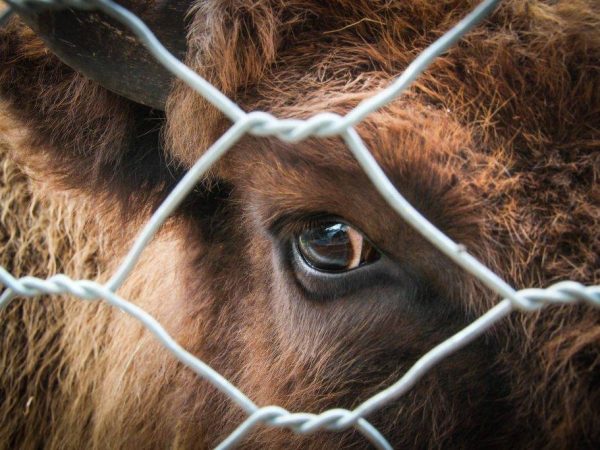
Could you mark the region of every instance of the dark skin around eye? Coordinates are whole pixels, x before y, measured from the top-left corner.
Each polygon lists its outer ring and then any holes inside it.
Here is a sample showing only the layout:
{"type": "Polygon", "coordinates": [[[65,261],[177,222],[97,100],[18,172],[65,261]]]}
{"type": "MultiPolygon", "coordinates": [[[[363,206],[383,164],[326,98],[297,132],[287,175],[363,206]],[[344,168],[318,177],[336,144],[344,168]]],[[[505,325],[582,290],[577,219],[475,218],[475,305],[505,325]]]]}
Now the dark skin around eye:
{"type": "Polygon", "coordinates": [[[347,271],[376,260],[379,255],[361,234],[351,226],[341,223],[325,223],[308,229],[297,235],[298,247],[305,261],[312,267],[318,270],[331,271],[347,271]]]}

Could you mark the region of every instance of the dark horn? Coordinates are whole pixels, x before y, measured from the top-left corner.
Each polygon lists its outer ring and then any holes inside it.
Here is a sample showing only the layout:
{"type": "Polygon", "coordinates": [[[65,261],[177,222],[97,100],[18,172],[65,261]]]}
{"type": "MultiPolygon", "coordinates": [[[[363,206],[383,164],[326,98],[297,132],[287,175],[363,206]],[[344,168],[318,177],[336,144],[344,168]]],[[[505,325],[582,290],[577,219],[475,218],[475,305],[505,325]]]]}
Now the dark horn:
{"type": "MultiPolygon", "coordinates": [[[[46,10],[37,12],[31,10],[19,11],[20,16],[44,41],[48,48],[70,67],[112,91],[136,102],[158,109],[164,109],[167,96],[172,84],[173,76],[153,58],[125,26],[101,13],[93,11],[71,10],[46,10]]],[[[122,1],[118,3],[127,8],[140,17],[167,48],[180,59],[186,55],[186,34],[185,17],[192,0],[134,1],[122,1]]]]}

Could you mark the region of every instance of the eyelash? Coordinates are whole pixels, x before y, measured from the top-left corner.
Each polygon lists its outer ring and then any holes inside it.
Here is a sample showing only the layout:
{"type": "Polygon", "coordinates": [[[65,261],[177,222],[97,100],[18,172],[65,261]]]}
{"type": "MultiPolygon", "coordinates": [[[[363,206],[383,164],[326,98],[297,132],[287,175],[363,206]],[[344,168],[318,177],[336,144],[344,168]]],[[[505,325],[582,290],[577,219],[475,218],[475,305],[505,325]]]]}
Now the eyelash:
{"type": "MultiPolygon", "coordinates": [[[[341,217],[327,213],[299,213],[297,214],[292,214],[280,217],[274,220],[269,228],[270,232],[282,240],[291,239],[305,231],[322,225],[326,223],[334,223],[338,222],[350,226],[365,236],[367,236],[362,230],[341,217]]],[[[378,247],[372,244],[376,249],[380,251],[378,247]]]]}
{"type": "Polygon", "coordinates": [[[346,223],[348,222],[332,214],[324,213],[301,213],[297,214],[289,215],[276,219],[270,227],[271,232],[276,236],[282,240],[287,240],[292,239],[303,232],[327,222],[335,222],[346,223]]]}

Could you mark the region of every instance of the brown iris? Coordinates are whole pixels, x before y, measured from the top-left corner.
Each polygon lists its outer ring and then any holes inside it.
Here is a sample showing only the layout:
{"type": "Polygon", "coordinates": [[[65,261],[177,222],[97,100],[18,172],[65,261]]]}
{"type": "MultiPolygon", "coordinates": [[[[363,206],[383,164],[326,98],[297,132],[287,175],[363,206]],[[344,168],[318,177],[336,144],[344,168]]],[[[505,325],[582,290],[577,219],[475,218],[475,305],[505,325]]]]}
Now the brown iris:
{"type": "Polygon", "coordinates": [[[298,250],[306,262],[315,269],[323,271],[347,271],[375,261],[379,258],[380,254],[364,237],[359,231],[344,223],[323,223],[305,230],[297,237],[298,250]]]}

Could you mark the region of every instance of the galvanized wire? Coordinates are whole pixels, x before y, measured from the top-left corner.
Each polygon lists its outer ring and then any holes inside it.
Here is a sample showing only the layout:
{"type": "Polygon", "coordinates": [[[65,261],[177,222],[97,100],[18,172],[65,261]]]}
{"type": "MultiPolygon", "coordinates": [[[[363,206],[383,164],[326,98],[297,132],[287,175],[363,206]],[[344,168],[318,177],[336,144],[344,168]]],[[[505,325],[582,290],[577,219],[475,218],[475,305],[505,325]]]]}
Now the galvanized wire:
{"type": "Polygon", "coordinates": [[[306,120],[280,119],[264,112],[245,112],[233,101],[171,54],[136,15],[110,0],[6,0],[17,11],[27,8],[65,8],[98,9],[126,25],[161,64],[226,115],[234,123],[196,162],[172,191],[143,228],[126,256],[111,279],[104,285],[88,280],[74,280],[61,273],[45,280],[33,277],[15,278],[0,266],[0,281],[7,287],[0,297],[0,309],[16,296],[33,297],[43,294],[68,294],[86,300],[102,300],[119,308],[139,321],[180,361],[216,387],[247,413],[249,417],[217,448],[226,450],[241,442],[256,425],[262,423],[277,427],[286,427],[298,433],[311,433],[320,429],[339,431],[355,426],[375,447],[382,449],[392,448],[380,432],[364,418],[408,391],[439,362],[475,339],[515,309],[533,311],[549,304],[570,304],[581,302],[600,308],[600,286],[585,287],[580,283],[565,281],[543,289],[528,289],[517,291],[469,253],[463,246],[453,241],[418,212],[392,184],[365,145],[354,127],[371,113],[397,98],[433,61],[493,11],[500,0],[485,0],[455,26],[422,52],[395,81],[379,93],[364,101],[344,116],[326,112],[320,113],[306,120]],[[398,381],[353,409],[332,409],[319,414],[291,412],[277,406],[259,406],[211,367],[182,348],[152,316],[115,293],[133,269],[143,251],[165,221],[185,198],[209,168],[247,133],[259,136],[274,136],[288,142],[296,142],[311,137],[341,136],[373,184],[394,211],[452,260],[504,299],[475,321],[422,356],[398,381]]]}

